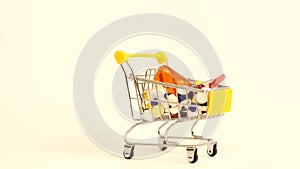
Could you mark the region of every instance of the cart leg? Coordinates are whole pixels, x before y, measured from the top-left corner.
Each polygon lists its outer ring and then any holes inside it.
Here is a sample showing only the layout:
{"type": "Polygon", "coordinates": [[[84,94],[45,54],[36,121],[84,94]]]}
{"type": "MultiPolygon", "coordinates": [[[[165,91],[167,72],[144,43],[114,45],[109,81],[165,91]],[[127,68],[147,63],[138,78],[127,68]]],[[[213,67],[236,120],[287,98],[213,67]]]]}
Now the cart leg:
{"type": "Polygon", "coordinates": [[[127,137],[132,130],[139,125],[143,123],[141,122],[139,123],[137,123],[132,126],[132,127],[127,130],[124,136],[124,139],[126,144],[131,144],[127,141],[127,137]]]}
{"type": "Polygon", "coordinates": [[[198,136],[194,135],[194,128],[199,121],[199,119],[196,119],[191,129],[191,134],[193,137],[197,137],[198,136]]]}
{"type": "Polygon", "coordinates": [[[136,127],[141,124],[143,123],[141,122],[139,123],[137,123],[132,126],[132,127],[127,130],[124,136],[124,140],[126,144],[124,145],[124,149],[123,154],[124,158],[129,159],[131,159],[134,155],[134,143],[132,143],[128,142],[127,137],[130,132],[136,127]]]}
{"type": "Polygon", "coordinates": [[[167,128],[165,133],[165,137],[164,137],[167,142],[168,136],[169,131],[170,133],[171,128],[172,128],[180,121],[176,121],[174,122],[167,128]]]}
{"type": "Polygon", "coordinates": [[[167,121],[163,123],[158,129],[158,133],[159,137],[164,138],[165,136],[161,134],[161,129],[169,123],[171,121],[167,121]]]}

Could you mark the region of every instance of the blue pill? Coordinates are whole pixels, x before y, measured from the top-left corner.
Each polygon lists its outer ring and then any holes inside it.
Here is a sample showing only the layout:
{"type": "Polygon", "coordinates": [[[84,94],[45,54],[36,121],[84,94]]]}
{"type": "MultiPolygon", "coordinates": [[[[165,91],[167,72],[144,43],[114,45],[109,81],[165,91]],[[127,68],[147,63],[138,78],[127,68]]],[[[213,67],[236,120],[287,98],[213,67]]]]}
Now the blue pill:
{"type": "MultiPolygon", "coordinates": [[[[158,105],[158,101],[151,101],[151,106],[154,107],[152,106],[158,105]]],[[[159,100],[156,98],[152,99],[155,100],[159,100]]]]}
{"type": "MultiPolygon", "coordinates": [[[[192,106],[190,106],[189,109],[191,112],[195,112],[196,111],[196,107],[192,106]]],[[[193,103],[190,105],[194,105],[197,106],[195,105],[197,104],[193,103]]]]}

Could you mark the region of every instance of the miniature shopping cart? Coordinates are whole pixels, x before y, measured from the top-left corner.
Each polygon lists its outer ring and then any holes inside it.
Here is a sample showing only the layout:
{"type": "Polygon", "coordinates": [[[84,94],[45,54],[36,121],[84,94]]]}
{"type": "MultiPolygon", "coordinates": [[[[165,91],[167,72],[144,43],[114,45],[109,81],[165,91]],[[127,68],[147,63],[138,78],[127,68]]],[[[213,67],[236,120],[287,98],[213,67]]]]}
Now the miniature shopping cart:
{"type": "MultiPolygon", "coordinates": [[[[152,57],[156,59],[159,64],[167,64],[168,59],[164,53],[160,52],[153,54],[127,54],[122,51],[117,51],[115,54],[115,58],[117,62],[121,67],[124,73],[125,77],[131,111],[131,117],[136,123],[126,132],[124,137],[125,143],[123,155],[126,159],[131,159],[134,155],[134,149],[135,145],[148,146],[157,146],[161,151],[165,151],[170,146],[186,147],[187,153],[187,159],[190,163],[194,163],[198,160],[197,147],[202,146],[207,146],[207,154],[212,157],[217,154],[217,143],[215,140],[197,135],[193,131],[196,125],[200,120],[204,120],[210,118],[214,118],[230,111],[232,91],[228,86],[219,85],[215,88],[210,90],[206,89],[200,89],[195,86],[187,86],[162,82],[153,80],[153,78],[157,72],[157,68],[148,68],[142,73],[135,74],[128,60],[133,57],[152,57]],[[150,123],[157,121],[165,121],[158,129],[158,143],[152,143],[130,142],[127,138],[128,134],[136,127],[142,124],[150,123]],[[191,136],[188,137],[184,136],[180,137],[176,136],[172,136],[169,134],[171,129],[181,122],[188,121],[191,120],[195,120],[191,128],[191,136]],[[200,93],[203,94],[207,94],[207,104],[203,105],[196,104],[192,99],[188,99],[191,95],[195,96],[200,93]],[[171,96],[167,94],[168,89],[176,89],[176,98],[184,97],[187,100],[179,102],[178,100],[170,99],[171,96]],[[180,141],[171,141],[171,139],[189,139],[196,140],[198,143],[188,144],[184,144],[180,141]],[[139,113],[138,115],[134,114],[134,106],[138,106],[139,113]],[[164,133],[161,132],[162,128],[168,126],[164,133]],[[133,82],[134,87],[133,92],[130,86],[133,82]],[[176,114],[173,113],[175,109],[176,114]]],[[[196,80],[188,79],[192,84],[196,84],[196,80]]]]}

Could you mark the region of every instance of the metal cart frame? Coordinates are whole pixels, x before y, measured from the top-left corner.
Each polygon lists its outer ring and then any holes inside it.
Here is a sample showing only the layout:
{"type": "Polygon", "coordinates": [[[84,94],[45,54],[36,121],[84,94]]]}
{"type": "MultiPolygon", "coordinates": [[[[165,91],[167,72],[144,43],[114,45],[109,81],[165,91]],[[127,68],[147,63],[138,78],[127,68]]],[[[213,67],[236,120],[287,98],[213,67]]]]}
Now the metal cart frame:
{"type": "MultiPolygon", "coordinates": [[[[134,155],[134,151],[135,145],[148,146],[158,146],[161,151],[165,151],[168,146],[186,147],[188,163],[194,163],[198,160],[197,147],[202,146],[207,146],[207,154],[212,157],[217,154],[217,142],[212,139],[203,137],[194,133],[194,128],[200,120],[211,118],[206,111],[199,110],[199,105],[191,104],[191,101],[186,103],[170,102],[168,98],[154,100],[150,94],[152,89],[158,89],[158,87],[162,87],[166,89],[170,88],[174,88],[177,90],[181,90],[186,91],[186,98],[188,98],[188,93],[192,92],[194,95],[199,92],[203,92],[207,93],[210,91],[196,88],[195,86],[185,86],[161,82],[152,80],[156,72],[156,68],[148,68],[144,74],[135,74],[131,66],[128,61],[129,58],[134,57],[151,57],[155,58],[159,64],[167,63],[167,58],[163,52],[159,52],[155,54],[127,54],[122,51],[117,51],[115,54],[115,58],[117,62],[121,67],[124,73],[125,77],[132,119],[137,123],[128,129],[124,136],[125,145],[124,146],[123,156],[127,159],[131,159],[134,155]],[[165,121],[158,129],[158,143],[149,143],[131,142],[127,139],[130,132],[135,128],[143,124],[151,123],[157,121],[165,121]],[[182,136],[182,137],[168,135],[174,126],[182,122],[195,120],[190,130],[192,135],[189,137],[182,136]],[[178,110],[178,117],[172,117],[170,112],[161,111],[162,106],[158,106],[159,116],[154,117],[152,110],[152,102],[158,105],[165,104],[168,108],[171,104],[177,106],[178,110]],[[196,144],[182,144],[179,142],[168,140],[170,139],[190,139],[199,141],[203,141],[196,144]],[[137,101],[140,114],[139,117],[134,117],[133,105],[133,101],[137,101]],[[152,120],[146,120],[143,116],[146,110],[152,112],[152,120]],[[136,96],[133,96],[128,85],[132,80],[134,84],[136,96]],[[191,111],[188,109],[192,107],[196,110],[196,114],[191,115],[191,111]],[[163,134],[162,130],[163,127],[168,127],[163,134]],[[187,110],[181,111],[183,106],[187,110]],[[148,93],[147,97],[145,97],[145,93],[148,93]],[[159,112],[165,112],[163,114],[159,112]],[[127,70],[124,68],[127,67],[127,70]]],[[[219,85],[215,90],[222,90],[227,89],[230,87],[219,85]]],[[[195,80],[187,79],[194,84],[195,80]]],[[[178,95],[176,92],[176,96],[178,99],[178,95]]],[[[223,115],[221,112],[219,115],[223,115]]],[[[168,95],[164,96],[168,97],[168,95]]]]}

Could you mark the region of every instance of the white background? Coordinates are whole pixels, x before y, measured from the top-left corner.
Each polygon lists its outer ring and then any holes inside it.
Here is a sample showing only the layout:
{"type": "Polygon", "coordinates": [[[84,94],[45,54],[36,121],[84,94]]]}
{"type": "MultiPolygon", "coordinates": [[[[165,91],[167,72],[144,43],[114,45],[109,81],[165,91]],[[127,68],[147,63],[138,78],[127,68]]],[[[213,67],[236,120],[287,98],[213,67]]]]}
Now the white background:
{"type": "Polygon", "coordinates": [[[299,84],[299,43],[300,35],[299,10],[300,4],[296,1],[232,1],[161,1],[156,0],[100,1],[29,1],[0,1],[0,121],[0,168],[100,168],[104,167],[119,168],[156,168],[160,167],[183,168],[199,167],[204,168],[299,168],[298,160],[299,142],[299,111],[298,107],[299,95],[297,88],[299,84]],[[127,160],[113,156],[101,150],[88,139],[82,130],[75,116],[72,98],[72,80],[76,62],[84,45],[96,32],[109,23],[125,16],[147,12],[169,14],[185,20],[197,27],[209,40],[215,48],[222,63],[224,71],[227,76],[227,84],[234,89],[232,112],[224,118],[214,137],[219,143],[218,155],[213,158],[208,158],[202,148],[199,161],[193,165],[187,163],[184,148],[177,148],[159,157],[141,160],[127,160]]]}

